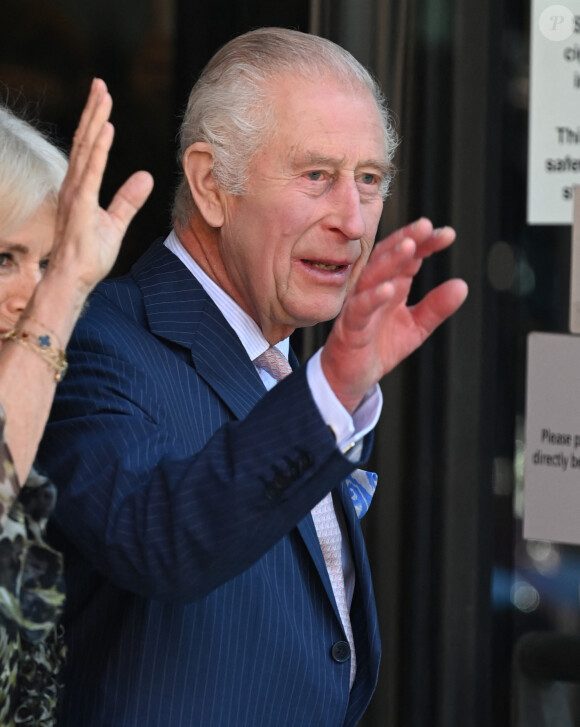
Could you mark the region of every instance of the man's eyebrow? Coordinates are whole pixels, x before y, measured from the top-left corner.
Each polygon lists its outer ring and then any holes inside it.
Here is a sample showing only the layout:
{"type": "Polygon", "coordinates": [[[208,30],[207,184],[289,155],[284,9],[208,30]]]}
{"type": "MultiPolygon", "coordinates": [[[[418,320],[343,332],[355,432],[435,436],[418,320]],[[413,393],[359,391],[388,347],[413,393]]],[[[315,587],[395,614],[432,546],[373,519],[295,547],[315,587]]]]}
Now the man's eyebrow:
{"type": "Polygon", "coordinates": [[[357,168],[363,168],[367,167],[374,168],[381,172],[384,177],[391,171],[391,165],[383,159],[375,159],[371,158],[360,162],[357,168]]]}
{"type": "MultiPolygon", "coordinates": [[[[314,152],[306,152],[308,153],[296,155],[292,159],[292,167],[297,168],[304,166],[341,166],[344,162],[344,157],[332,157],[314,152]]],[[[384,176],[388,174],[391,168],[388,162],[383,159],[370,158],[360,161],[357,165],[356,169],[370,167],[379,171],[384,176]]]]}
{"type": "Polygon", "coordinates": [[[5,241],[0,238],[0,254],[8,252],[13,252],[23,254],[23,255],[29,253],[29,248],[19,243],[12,243],[5,241]]]}
{"type": "Polygon", "coordinates": [[[323,154],[311,151],[311,152],[302,153],[294,157],[294,162],[298,165],[305,165],[338,166],[343,163],[345,157],[333,157],[323,154]]]}

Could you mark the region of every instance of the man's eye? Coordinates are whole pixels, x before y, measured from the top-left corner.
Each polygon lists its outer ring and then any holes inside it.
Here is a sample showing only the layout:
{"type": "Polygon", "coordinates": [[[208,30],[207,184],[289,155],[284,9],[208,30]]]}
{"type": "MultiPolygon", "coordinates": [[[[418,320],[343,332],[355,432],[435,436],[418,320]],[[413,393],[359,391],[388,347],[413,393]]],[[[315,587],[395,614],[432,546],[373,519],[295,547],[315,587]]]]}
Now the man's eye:
{"type": "Polygon", "coordinates": [[[370,185],[377,184],[379,180],[377,175],[372,173],[365,173],[361,175],[361,182],[366,185],[370,185]]]}
{"type": "Polygon", "coordinates": [[[49,258],[45,258],[39,262],[39,268],[43,271],[44,271],[48,268],[50,260],[49,258]]]}
{"type": "Polygon", "coordinates": [[[308,180],[309,179],[313,181],[320,181],[324,178],[324,173],[320,170],[315,170],[307,173],[308,180]]]}
{"type": "Polygon", "coordinates": [[[12,260],[12,255],[8,253],[0,253],[0,267],[6,267],[12,260]]]}

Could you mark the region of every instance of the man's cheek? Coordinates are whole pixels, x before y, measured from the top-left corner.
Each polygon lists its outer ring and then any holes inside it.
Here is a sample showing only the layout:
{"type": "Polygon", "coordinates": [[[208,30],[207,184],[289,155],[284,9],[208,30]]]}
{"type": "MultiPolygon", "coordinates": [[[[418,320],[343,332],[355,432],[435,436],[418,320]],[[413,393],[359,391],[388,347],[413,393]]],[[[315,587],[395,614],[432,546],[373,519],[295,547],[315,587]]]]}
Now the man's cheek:
{"type": "Polygon", "coordinates": [[[362,255],[353,267],[351,274],[349,278],[346,290],[348,292],[355,286],[366,263],[366,259],[369,257],[363,259],[362,255]]]}
{"type": "Polygon", "coordinates": [[[374,238],[372,239],[361,239],[361,251],[359,259],[356,264],[357,269],[359,274],[362,269],[367,263],[373,249],[374,243],[374,238]]]}

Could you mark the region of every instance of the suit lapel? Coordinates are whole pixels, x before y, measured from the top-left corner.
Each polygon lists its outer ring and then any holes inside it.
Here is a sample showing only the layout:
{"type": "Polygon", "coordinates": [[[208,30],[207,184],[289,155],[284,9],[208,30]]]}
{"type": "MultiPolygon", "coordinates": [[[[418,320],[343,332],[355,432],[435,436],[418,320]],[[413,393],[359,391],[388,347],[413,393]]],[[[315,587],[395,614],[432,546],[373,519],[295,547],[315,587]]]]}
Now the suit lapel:
{"type": "Polygon", "coordinates": [[[341,622],[332,587],[318,538],[312,515],[310,513],[298,523],[297,528],[307,548],[322,582],[337,619],[341,622]]]}
{"type": "Polygon", "coordinates": [[[197,372],[228,406],[236,418],[243,419],[265,394],[265,388],[252,362],[236,334],[223,317],[213,302],[209,301],[199,320],[198,326],[194,332],[191,348],[192,362],[197,372]]]}
{"type": "MultiPolygon", "coordinates": [[[[370,569],[364,544],[364,539],[359,519],[356,513],[350,494],[346,485],[342,482],[334,492],[338,497],[338,502],[334,503],[342,508],[346,530],[346,536],[348,537],[355,570],[355,593],[362,597],[363,607],[362,612],[356,613],[351,610],[351,620],[357,641],[358,650],[360,636],[366,632],[362,624],[376,621],[376,611],[370,612],[369,608],[374,608],[374,598],[369,598],[367,591],[370,586],[372,590],[370,569]]],[[[330,580],[316,531],[312,515],[308,514],[298,525],[298,529],[307,547],[324,586],[337,618],[341,622],[330,580]]]]}
{"type": "Polygon", "coordinates": [[[263,384],[238,337],[200,284],[180,260],[159,241],[152,246],[133,268],[132,274],[142,292],[145,309],[151,332],[157,336],[190,350],[192,363],[197,372],[224,402],[238,419],[244,418],[264,394],[263,384]]]}

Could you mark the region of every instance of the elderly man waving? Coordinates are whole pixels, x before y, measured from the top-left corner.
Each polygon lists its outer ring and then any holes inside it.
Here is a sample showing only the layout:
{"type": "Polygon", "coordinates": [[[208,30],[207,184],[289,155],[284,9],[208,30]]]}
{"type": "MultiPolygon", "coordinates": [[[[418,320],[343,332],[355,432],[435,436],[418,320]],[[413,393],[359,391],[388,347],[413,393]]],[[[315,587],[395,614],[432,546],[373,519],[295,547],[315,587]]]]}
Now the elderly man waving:
{"type": "Polygon", "coordinates": [[[77,727],[336,727],[356,724],[369,701],[377,680],[380,646],[369,566],[351,490],[345,482],[367,457],[382,404],[378,382],[463,303],[467,290],[462,280],[445,281],[411,309],[406,302],[412,280],[425,257],[448,246],[455,236],[450,227],[435,231],[425,218],[373,244],[390,178],[395,138],[380,92],[366,70],[348,53],[327,40],[285,29],[260,29],[234,39],[214,56],[193,88],[181,130],[182,181],[176,194],[172,234],[150,247],[126,277],[100,285],[77,329],[69,353],[70,369],[58,393],[40,462],[62,487],[56,517],[68,564],[70,675],[62,724],[77,727]],[[293,330],[337,317],[326,345],[301,368],[287,341],[293,330]]]}

